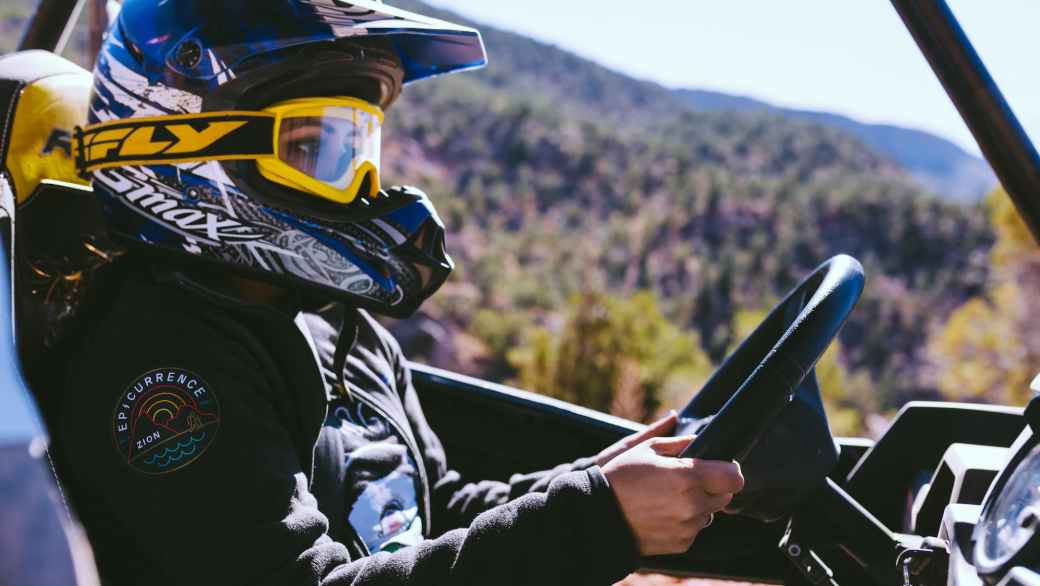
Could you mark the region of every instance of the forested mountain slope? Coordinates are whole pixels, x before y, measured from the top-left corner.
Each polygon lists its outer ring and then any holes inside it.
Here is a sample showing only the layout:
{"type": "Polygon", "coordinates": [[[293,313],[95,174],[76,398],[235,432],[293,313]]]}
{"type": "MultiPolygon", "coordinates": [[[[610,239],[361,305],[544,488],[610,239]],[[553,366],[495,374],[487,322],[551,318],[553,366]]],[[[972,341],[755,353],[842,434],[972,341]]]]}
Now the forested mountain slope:
{"type": "MultiPolygon", "coordinates": [[[[638,419],[684,399],[785,290],[827,257],[844,251],[863,260],[868,273],[868,287],[836,350],[821,365],[821,378],[840,431],[861,431],[867,412],[890,410],[910,398],[941,396],[926,348],[953,310],[985,289],[993,230],[979,205],[957,205],[922,188],[900,165],[849,132],[767,111],[700,111],[674,91],[627,77],[550,46],[481,25],[491,60],[488,68],[412,85],[387,115],[383,181],[415,184],[429,191],[449,228],[449,247],[459,266],[455,275],[417,318],[393,325],[412,355],[471,374],[510,381],[638,419]]],[[[0,24],[4,31],[17,31],[18,5],[9,5],[0,24]]],[[[461,21],[454,16],[405,0],[394,4],[461,21]]],[[[73,44],[74,57],[83,62],[82,44],[73,44]]]]}
{"type": "MultiPolygon", "coordinates": [[[[921,352],[929,336],[955,307],[977,292],[987,277],[986,253],[994,236],[979,207],[952,204],[925,191],[900,167],[848,133],[768,111],[724,112],[695,110],[673,92],[613,72],[555,48],[482,26],[491,60],[487,69],[410,86],[388,118],[387,177],[424,186],[432,192],[453,236],[449,244],[460,262],[459,274],[430,310],[447,333],[438,340],[437,362],[493,378],[516,378],[558,394],[568,393],[532,370],[551,368],[553,356],[569,349],[538,341],[564,332],[581,317],[569,299],[592,293],[622,300],[641,290],[651,291],[666,320],[693,333],[709,359],[717,362],[732,345],[748,314],[768,306],[812,267],[833,254],[845,251],[863,260],[868,272],[868,288],[844,335],[838,364],[843,371],[841,401],[865,409],[889,409],[912,397],[937,396],[921,352]]],[[[646,395],[647,410],[669,398],[646,395]]],[[[626,357],[608,353],[607,363],[626,357]]]]}
{"type": "Polygon", "coordinates": [[[868,124],[834,113],[779,107],[756,99],[705,90],[675,90],[698,110],[722,112],[742,111],[746,112],[765,111],[778,113],[789,118],[808,121],[846,131],[859,138],[870,147],[896,161],[916,179],[935,193],[958,201],[976,202],[997,185],[997,179],[987,163],[979,157],[968,153],[950,141],[924,131],[886,124],[868,124]]]}

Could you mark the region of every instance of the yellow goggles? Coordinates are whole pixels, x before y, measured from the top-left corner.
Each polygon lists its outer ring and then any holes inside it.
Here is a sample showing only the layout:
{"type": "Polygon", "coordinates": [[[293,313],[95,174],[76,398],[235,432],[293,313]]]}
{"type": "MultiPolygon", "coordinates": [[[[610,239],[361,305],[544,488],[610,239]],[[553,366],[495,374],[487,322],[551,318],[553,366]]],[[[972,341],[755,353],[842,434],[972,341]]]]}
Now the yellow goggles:
{"type": "Polygon", "coordinates": [[[374,198],[380,191],[379,171],[382,111],[377,107],[354,97],[293,99],[255,112],[243,111],[213,112],[115,120],[76,129],[73,145],[78,167],[82,173],[118,166],[168,164],[217,160],[255,160],[260,174],[272,182],[335,202],[345,204],[354,201],[364,187],[364,194],[374,198]]]}
{"type": "Polygon", "coordinates": [[[277,116],[274,131],[275,156],[257,159],[258,171],[268,180],[340,203],[349,203],[355,199],[363,185],[367,185],[366,194],[374,198],[379,192],[380,139],[383,114],[379,108],[357,99],[349,98],[305,98],[282,102],[264,110],[277,116]]]}

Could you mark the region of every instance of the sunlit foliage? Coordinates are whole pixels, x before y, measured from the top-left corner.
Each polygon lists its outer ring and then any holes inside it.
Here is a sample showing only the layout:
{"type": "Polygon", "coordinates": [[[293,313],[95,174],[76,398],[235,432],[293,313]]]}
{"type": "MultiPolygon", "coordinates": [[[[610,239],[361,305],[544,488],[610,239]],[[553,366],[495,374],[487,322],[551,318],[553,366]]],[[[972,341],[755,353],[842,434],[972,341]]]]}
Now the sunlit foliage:
{"type": "Polygon", "coordinates": [[[987,198],[987,207],[997,240],[991,251],[992,272],[985,291],[957,309],[930,345],[939,386],[945,395],[953,399],[1022,404],[1030,398],[1029,384],[1040,369],[1040,312],[1037,305],[1037,287],[1040,283],[1040,251],[1005,192],[997,190],[987,198]]]}
{"type": "Polygon", "coordinates": [[[529,389],[632,419],[643,420],[658,411],[662,405],[679,407],[711,373],[711,363],[701,350],[696,334],[683,332],[661,314],[653,294],[642,292],[628,298],[617,298],[597,292],[585,292],[577,295],[570,301],[561,332],[552,332],[545,328],[537,328],[531,331],[526,345],[513,351],[509,358],[519,370],[519,382],[529,389]]]}

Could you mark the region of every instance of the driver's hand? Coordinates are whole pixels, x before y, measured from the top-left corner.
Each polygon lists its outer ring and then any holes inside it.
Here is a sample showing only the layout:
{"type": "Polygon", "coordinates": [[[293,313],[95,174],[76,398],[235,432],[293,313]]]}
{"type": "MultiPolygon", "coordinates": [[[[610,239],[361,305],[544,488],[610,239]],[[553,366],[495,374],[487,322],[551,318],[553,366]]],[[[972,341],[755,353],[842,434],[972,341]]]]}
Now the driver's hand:
{"type": "Polygon", "coordinates": [[[640,554],[644,556],[681,553],[687,551],[698,533],[711,522],[713,513],[721,511],[742,488],[744,482],[738,463],[677,457],[692,440],[692,435],[674,438],[655,438],[639,444],[614,458],[602,468],[619,502],[622,511],[635,537],[640,554]]]}
{"type": "Polygon", "coordinates": [[[601,451],[596,457],[596,462],[601,468],[617,456],[635,446],[651,438],[669,435],[675,428],[678,418],[676,411],[672,410],[669,414],[648,426],[643,430],[632,434],[618,441],[601,451]]]}

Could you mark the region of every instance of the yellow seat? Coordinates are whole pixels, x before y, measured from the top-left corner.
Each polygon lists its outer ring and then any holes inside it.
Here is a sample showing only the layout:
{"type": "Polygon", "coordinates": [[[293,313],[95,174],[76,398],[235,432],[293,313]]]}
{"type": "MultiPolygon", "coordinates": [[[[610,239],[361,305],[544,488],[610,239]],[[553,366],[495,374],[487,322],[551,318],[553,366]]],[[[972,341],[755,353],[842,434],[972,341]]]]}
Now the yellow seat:
{"type": "Polygon", "coordinates": [[[106,264],[112,249],[105,238],[103,219],[87,180],[78,176],[70,144],[74,127],[85,124],[93,79],[88,71],[53,53],[35,50],[0,56],[0,194],[0,206],[12,219],[14,238],[8,245],[14,269],[15,326],[22,366],[35,392],[48,385],[35,383],[38,367],[74,322],[89,295],[97,269],[106,264]]]}
{"type": "Polygon", "coordinates": [[[85,124],[91,86],[91,76],[88,71],[57,55],[44,51],[35,50],[15,53],[0,57],[0,106],[4,111],[0,128],[3,138],[3,163],[14,197],[14,204],[25,204],[44,180],[87,186],[87,181],[78,177],[71,151],[71,137],[74,126],[85,124]]]}

